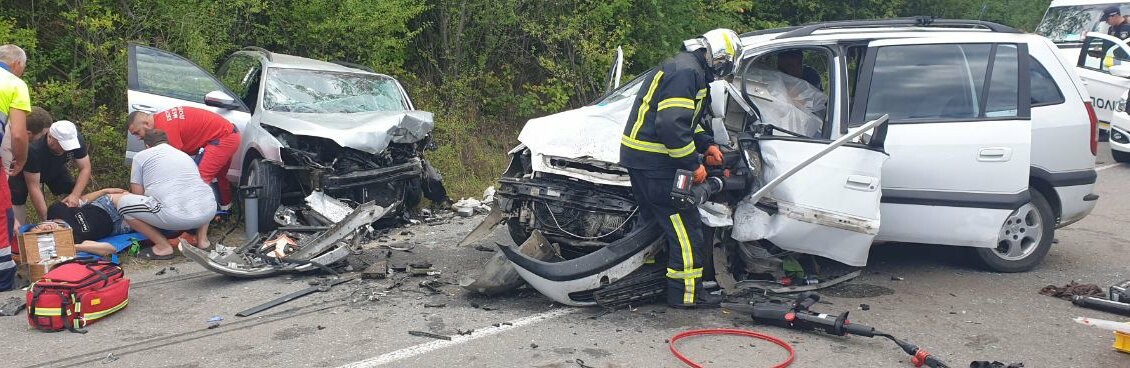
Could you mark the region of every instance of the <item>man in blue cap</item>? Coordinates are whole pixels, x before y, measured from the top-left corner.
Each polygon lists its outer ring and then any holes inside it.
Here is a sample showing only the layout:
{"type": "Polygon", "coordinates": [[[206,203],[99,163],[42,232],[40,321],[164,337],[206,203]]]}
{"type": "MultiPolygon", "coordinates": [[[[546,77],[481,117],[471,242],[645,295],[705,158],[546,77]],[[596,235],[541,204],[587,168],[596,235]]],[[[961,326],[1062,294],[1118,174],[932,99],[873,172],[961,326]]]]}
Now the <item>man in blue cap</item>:
{"type": "Polygon", "coordinates": [[[1109,35],[1124,40],[1130,37],[1130,25],[1125,18],[1121,14],[1119,5],[1113,5],[1104,9],[1100,20],[1105,22],[1110,26],[1107,33],[1109,35]]]}

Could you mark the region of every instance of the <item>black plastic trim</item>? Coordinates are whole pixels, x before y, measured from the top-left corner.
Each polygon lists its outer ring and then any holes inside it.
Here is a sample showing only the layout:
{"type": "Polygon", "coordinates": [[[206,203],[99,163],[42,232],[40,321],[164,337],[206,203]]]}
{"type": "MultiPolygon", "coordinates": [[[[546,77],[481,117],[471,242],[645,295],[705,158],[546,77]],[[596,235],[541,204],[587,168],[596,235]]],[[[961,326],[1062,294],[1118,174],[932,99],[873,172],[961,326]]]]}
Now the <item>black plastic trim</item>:
{"type": "Polygon", "coordinates": [[[1029,191],[1013,194],[997,194],[927,191],[891,189],[884,189],[882,194],[881,203],[952,207],[1000,209],[1015,209],[1029,202],[1031,198],[1029,191]]]}
{"type": "Polygon", "coordinates": [[[514,264],[542,278],[553,281],[571,281],[594,275],[607,270],[616,265],[620,264],[649,246],[657,240],[663,232],[657,222],[649,222],[641,226],[637,226],[631,233],[607,246],[586,255],[570,260],[550,263],[531,258],[517,251],[513,245],[499,246],[502,253],[514,264]]]}
{"type": "Polygon", "coordinates": [[[1093,184],[1097,182],[1097,173],[1094,169],[1086,170],[1070,171],[1053,173],[1041,168],[1034,166],[1030,168],[1030,176],[1046,181],[1050,185],[1054,187],[1062,187],[1093,184]]]}

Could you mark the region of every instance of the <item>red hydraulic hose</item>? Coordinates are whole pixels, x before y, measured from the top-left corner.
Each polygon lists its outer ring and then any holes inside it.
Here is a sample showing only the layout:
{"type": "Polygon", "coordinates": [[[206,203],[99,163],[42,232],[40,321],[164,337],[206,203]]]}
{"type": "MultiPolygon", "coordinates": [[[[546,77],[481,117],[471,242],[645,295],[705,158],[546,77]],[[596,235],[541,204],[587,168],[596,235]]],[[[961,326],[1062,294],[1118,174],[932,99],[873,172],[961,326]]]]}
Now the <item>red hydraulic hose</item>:
{"type": "Polygon", "coordinates": [[[746,336],[771,342],[785,349],[788,353],[788,358],[783,362],[772,367],[775,368],[783,368],[789,366],[793,361],[795,357],[795,350],[786,342],[778,338],[752,331],[735,329],[700,329],[685,331],[677,334],[670,338],[669,343],[670,351],[680,360],[689,366],[695,368],[702,368],[702,365],[694,362],[679,352],[675,346],[677,341],[686,337],[709,335],[729,335],[746,336]]]}

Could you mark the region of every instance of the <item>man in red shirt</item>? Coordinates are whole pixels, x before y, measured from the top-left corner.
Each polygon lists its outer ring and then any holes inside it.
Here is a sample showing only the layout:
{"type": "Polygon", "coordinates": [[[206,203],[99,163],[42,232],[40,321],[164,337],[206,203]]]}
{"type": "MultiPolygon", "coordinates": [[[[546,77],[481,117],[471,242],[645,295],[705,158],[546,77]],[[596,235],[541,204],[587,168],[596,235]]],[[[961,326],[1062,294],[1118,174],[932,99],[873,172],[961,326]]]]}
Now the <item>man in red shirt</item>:
{"type": "MultiPolygon", "coordinates": [[[[151,129],[159,129],[167,133],[169,145],[194,157],[203,149],[203,155],[198,165],[198,169],[202,179],[209,184],[215,179],[218,183],[219,189],[220,209],[230,208],[232,200],[231,184],[226,176],[233,156],[238,149],[241,139],[237,128],[230,122],[221,116],[210,111],[192,107],[182,106],[151,114],[139,111],[131,112],[127,119],[129,132],[140,139],[151,129]]],[[[209,245],[207,238],[207,224],[198,231],[199,246],[206,249],[209,245]]],[[[184,230],[182,229],[165,229],[169,230],[184,230]]]]}

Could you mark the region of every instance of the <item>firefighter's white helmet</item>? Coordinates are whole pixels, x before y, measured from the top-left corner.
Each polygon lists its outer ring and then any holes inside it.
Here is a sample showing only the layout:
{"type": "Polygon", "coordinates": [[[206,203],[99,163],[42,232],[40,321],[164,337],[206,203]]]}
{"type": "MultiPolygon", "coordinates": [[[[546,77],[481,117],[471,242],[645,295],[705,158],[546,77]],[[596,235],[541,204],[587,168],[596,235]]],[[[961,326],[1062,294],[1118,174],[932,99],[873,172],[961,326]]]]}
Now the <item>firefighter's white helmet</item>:
{"type": "Polygon", "coordinates": [[[737,63],[740,61],[742,53],[742,47],[740,38],[738,34],[732,30],[723,28],[719,28],[707,32],[697,38],[684,41],[684,44],[687,51],[694,51],[700,49],[705,49],[708,63],[715,73],[717,77],[725,76],[733,72],[737,63]]]}

